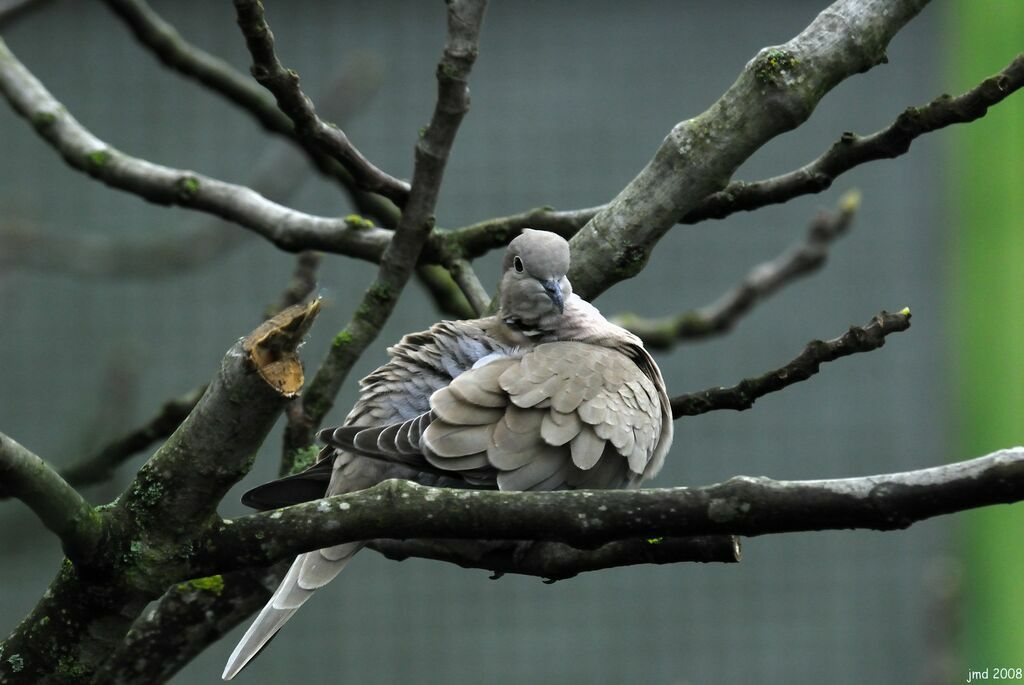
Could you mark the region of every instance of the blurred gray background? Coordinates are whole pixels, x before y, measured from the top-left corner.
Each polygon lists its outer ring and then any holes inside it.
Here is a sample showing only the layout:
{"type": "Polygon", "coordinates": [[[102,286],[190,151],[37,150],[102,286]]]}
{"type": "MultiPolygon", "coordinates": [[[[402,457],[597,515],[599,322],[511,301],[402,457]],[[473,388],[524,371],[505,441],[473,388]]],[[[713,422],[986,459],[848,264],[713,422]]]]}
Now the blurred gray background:
{"type": "MultiPolygon", "coordinates": [[[[555,585],[418,561],[396,564],[367,552],[298,615],[238,683],[280,683],[306,676],[320,681],[374,683],[917,683],[944,645],[930,641],[928,577],[947,546],[948,521],[937,520],[897,533],[842,532],[745,539],[742,565],[639,567],[591,574],[555,585]]],[[[644,274],[613,289],[596,302],[603,312],[661,315],[704,304],[803,235],[810,218],[853,186],[863,191],[862,211],[823,271],[762,304],[729,335],[657,356],[673,393],[729,384],[786,363],[813,337],[831,337],[885,309],[914,308],[914,326],[878,351],[832,363],[810,381],[761,400],[746,413],[719,412],[677,422],[675,446],[657,486],[707,484],[741,473],[791,479],[851,476],[929,466],[945,460],[944,256],[939,196],[940,134],[918,141],[909,155],[849,172],[827,193],[718,222],[675,228],[661,243],[644,274]]],[[[643,166],[672,125],[707,108],[760,47],[786,41],[809,23],[826,2],[592,2],[492,2],[478,61],[471,80],[472,107],[454,147],[438,211],[438,225],[452,227],[545,204],[567,209],[606,202],[643,166]]],[[[258,239],[245,239],[222,260],[155,280],[85,279],[6,266],[0,276],[0,428],[56,465],[65,464],[148,416],[163,402],[209,378],[226,348],[252,328],[286,283],[294,260],[258,239]]],[[[162,68],[101,4],[63,1],[19,22],[4,34],[9,46],[86,127],[121,151],[243,184],[287,147],[216,96],[162,68]]],[[[324,92],[343,65],[365,65],[377,90],[343,126],[367,157],[396,176],[411,176],[413,143],[434,106],[434,69],[444,35],[443,3],[270,1],[267,8],[283,63],[300,71],[307,93],[324,92]]],[[[157,207],[108,189],[70,169],[4,106],[0,110],[0,220],[67,234],[172,237],[210,224],[210,219],[184,210],[157,207]]],[[[847,130],[866,133],[885,126],[907,105],[923,103],[948,88],[939,76],[942,9],[933,6],[896,37],[889,50],[889,64],[847,81],[826,97],[807,125],[770,143],[736,177],[752,180],[805,164],[847,130]]],[[[18,503],[0,502],[0,634],[12,629],[45,588],[61,559],[58,544],[18,503]]],[[[152,4],[190,40],[247,71],[248,58],[229,3],[159,1],[152,4]]],[[[329,256],[319,279],[328,304],[303,352],[308,365],[316,364],[374,273],[370,264],[329,256]]],[[[439,317],[414,284],[353,379],[382,362],[386,345],[439,317]]],[[[351,211],[335,187],[313,175],[290,203],[307,211],[335,216],[351,211]]],[[[174,682],[215,683],[241,628],[199,658],[174,682]]],[[[266,443],[253,474],[225,501],[224,514],[240,514],[236,495],[276,473],[280,431],[266,443]]],[[[86,492],[94,502],[110,500],[131,477],[127,466],[113,483],[86,492]]],[[[494,254],[476,265],[489,289],[497,278],[494,254]]],[[[355,393],[350,381],[331,420],[341,420],[355,393]]]]}

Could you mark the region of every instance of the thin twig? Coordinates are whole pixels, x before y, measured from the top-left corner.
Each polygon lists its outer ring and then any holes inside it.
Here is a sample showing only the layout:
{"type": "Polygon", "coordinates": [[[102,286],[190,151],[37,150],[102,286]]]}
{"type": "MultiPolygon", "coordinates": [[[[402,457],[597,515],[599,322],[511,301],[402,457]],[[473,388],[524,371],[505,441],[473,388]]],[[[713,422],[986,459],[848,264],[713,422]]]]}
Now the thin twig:
{"type": "Polygon", "coordinates": [[[478,51],[479,34],[486,5],[485,0],[451,0],[448,5],[448,31],[443,55],[437,68],[438,96],[431,120],[416,146],[414,174],[411,191],[393,238],[382,258],[376,278],[364,295],[352,319],[336,337],[328,354],[304,394],[302,405],[306,421],[302,427],[291,425],[285,436],[286,450],[295,453],[310,446],[314,432],[333,405],[334,400],[352,367],[383,327],[408,279],[433,228],[433,214],[447,159],[460,123],[469,106],[467,80],[478,51]]]}
{"type": "Polygon", "coordinates": [[[59,152],[69,164],[112,187],[130,192],[154,203],[180,206],[205,211],[243,226],[261,235],[285,251],[299,252],[308,249],[345,254],[377,262],[391,240],[392,232],[345,218],[320,217],[302,213],[271,201],[248,187],[228,183],[193,172],[163,166],[122,153],[96,137],[78,122],[12,54],[0,39],[0,89],[17,113],[32,123],[37,133],[59,152]]]}
{"type": "Polygon", "coordinates": [[[194,558],[197,573],[210,573],[275,562],[303,552],[351,541],[383,538],[410,539],[418,538],[557,541],[579,548],[594,548],[612,541],[663,536],[735,535],[752,536],[789,532],[846,529],[894,530],[931,517],[993,505],[1024,500],[1024,448],[1016,447],[967,461],[913,471],[832,480],[778,481],[763,477],[738,476],[719,484],[701,487],[634,490],[515,492],[447,489],[422,486],[408,481],[390,480],[368,489],[221,522],[207,530],[194,558]]]}
{"type": "Polygon", "coordinates": [[[201,386],[165,403],[156,415],[140,427],[125,434],[112,441],[93,454],[78,461],[63,469],[60,473],[67,482],[77,487],[103,482],[109,479],[118,467],[133,456],[157,442],[170,436],[193,409],[205,391],[205,386],[201,386]]]}
{"type": "Polygon", "coordinates": [[[758,303],[782,287],[816,271],[825,263],[831,244],[846,233],[859,206],[860,194],[854,191],[843,196],[835,213],[821,213],[812,220],[805,238],[774,259],[755,266],[741,282],[709,305],[673,316],[650,319],[627,313],[613,317],[613,321],[641,337],[647,347],[655,349],[670,349],[682,341],[698,339],[727,332],[758,303]]]}
{"type": "Polygon", "coordinates": [[[321,255],[313,251],[305,251],[298,255],[292,277],[289,283],[281,294],[277,302],[269,307],[265,314],[265,318],[270,318],[291,306],[303,303],[315,290],[317,286],[317,273],[321,260],[321,255]]]}
{"type": "MultiPolygon", "coordinates": [[[[801,168],[773,178],[755,182],[733,181],[720,191],[708,195],[680,219],[681,224],[693,224],[709,219],[719,219],[739,211],[751,211],[767,205],[784,202],[799,196],[821,192],[831,186],[836,177],[860,164],[903,154],[917,137],[954,124],[971,122],[983,116],[987,110],[1024,86],[1024,55],[1018,55],[1006,68],[957,97],[941,96],[921,107],[908,107],[889,127],[864,137],[846,134],[819,158],[801,168]]],[[[472,258],[505,245],[524,228],[536,228],[556,232],[565,237],[571,237],[608,205],[574,210],[536,209],[514,215],[487,220],[451,231],[450,241],[462,247],[466,256],[472,258]]]]}
{"type": "Polygon", "coordinates": [[[841,336],[827,341],[815,340],[808,343],[800,355],[784,366],[754,378],[745,379],[738,384],[728,388],[720,387],[674,397],[671,401],[674,418],[698,415],[711,411],[727,409],[741,411],[750,408],[758,398],[808,379],[819,372],[821,364],[857,353],[871,351],[884,345],[886,336],[892,333],[907,330],[910,326],[911,310],[905,309],[895,314],[883,311],[874,317],[868,325],[861,327],[854,326],[841,336]]]}
{"type": "Polygon", "coordinates": [[[719,536],[636,539],[614,541],[593,549],[579,549],[560,542],[501,542],[446,540],[374,540],[367,545],[390,560],[401,561],[411,558],[423,558],[453,563],[461,567],[488,570],[498,576],[506,574],[526,575],[544,578],[549,582],[571,578],[581,573],[619,567],[644,564],[703,563],[739,563],[740,547],[737,537],[719,536]]]}
{"type": "Polygon", "coordinates": [[[454,280],[447,269],[439,265],[421,263],[416,270],[417,281],[422,285],[434,302],[441,314],[453,319],[473,319],[477,314],[458,285],[454,280]]]}
{"type": "Polygon", "coordinates": [[[22,501],[33,510],[46,527],[58,536],[68,557],[73,560],[90,557],[95,551],[103,533],[103,527],[98,515],[84,498],[42,459],[6,435],[0,433],[0,497],[14,497],[22,501]]]}
{"type": "Polygon", "coordinates": [[[800,169],[770,179],[749,183],[738,181],[731,183],[723,190],[710,196],[683,217],[681,223],[691,224],[708,219],[718,219],[738,211],[748,211],[772,204],[785,202],[797,196],[820,192],[830,187],[837,176],[863,163],[881,159],[898,157],[908,151],[912,142],[921,135],[955,124],[968,123],[984,116],[988,109],[1024,86],[1024,52],[1000,72],[982,81],[979,85],[956,97],[943,95],[920,107],[909,107],[888,127],[863,137],[847,132],[822,155],[800,169]]]}
{"type": "Polygon", "coordinates": [[[409,184],[392,177],[371,163],[351,142],[344,132],[336,126],[327,124],[317,116],[313,102],[300,90],[298,73],[282,66],[275,52],[274,37],[265,19],[262,3],[258,0],[235,0],[237,19],[253,61],[251,71],[257,82],[273,94],[281,111],[293,122],[296,133],[344,165],[361,189],[383,195],[400,207],[404,207],[409,197],[409,184]]]}
{"type": "Polygon", "coordinates": [[[461,258],[455,258],[445,265],[454,280],[472,308],[474,316],[480,316],[486,311],[490,303],[491,299],[487,292],[482,285],[472,266],[468,260],[461,258]]]}
{"type": "MultiPolygon", "coordinates": [[[[314,166],[323,174],[338,180],[347,191],[355,191],[352,176],[341,164],[296,134],[294,124],[275,104],[266,91],[228,63],[185,40],[176,29],[142,0],[105,0],[112,11],[125,22],[140,43],[153,52],[164,65],[199,83],[230,101],[254,117],[266,130],[282,136],[299,145],[309,156],[314,166]]],[[[359,104],[369,96],[367,91],[376,86],[376,69],[364,63],[346,67],[335,90],[346,94],[341,104],[349,107],[359,104]]],[[[360,212],[375,216],[379,205],[367,197],[354,198],[360,212]]],[[[332,117],[346,118],[347,108],[331,113],[332,117]]]]}
{"type": "Polygon", "coordinates": [[[472,225],[452,230],[445,235],[450,244],[469,260],[479,257],[496,248],[505,246],[525,228],[532,228],[556,233],[568,239],[577,233],[604,206],[591,208],[559,211],[549,207],[541,207],[517,214],[482,221],[472,225]]]}

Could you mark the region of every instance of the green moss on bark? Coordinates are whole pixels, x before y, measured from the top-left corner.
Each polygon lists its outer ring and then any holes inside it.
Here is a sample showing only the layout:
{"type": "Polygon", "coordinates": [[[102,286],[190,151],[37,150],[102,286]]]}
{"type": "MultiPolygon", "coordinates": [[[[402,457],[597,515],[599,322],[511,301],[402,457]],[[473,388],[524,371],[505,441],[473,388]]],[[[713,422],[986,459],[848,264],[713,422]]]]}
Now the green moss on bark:
{"type": "Polygon", "coordinates": [[[110,161],[112,157],[110,152],[106,149],[100,149],[87,154],[87,159],[91,167],[98,169],[105,167],[110,161]]]}
{"type": "Polygon", "coordinates": [[[776,48],[771,48],[763,53],[758,59],[754,68],[754,75],[760,83],[767,85],[775,85],[782,81],[788,73],[794,69],[798,63],[797,58],[787,50],[776,48]]]}

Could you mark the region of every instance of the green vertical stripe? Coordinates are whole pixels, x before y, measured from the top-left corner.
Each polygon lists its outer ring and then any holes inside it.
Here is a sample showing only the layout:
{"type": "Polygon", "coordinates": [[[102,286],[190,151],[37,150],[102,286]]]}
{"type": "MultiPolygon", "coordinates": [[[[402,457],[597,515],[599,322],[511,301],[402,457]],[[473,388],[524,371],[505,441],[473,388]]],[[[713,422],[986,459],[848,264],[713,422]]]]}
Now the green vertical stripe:
{"type": "MultiPolygon", "coordinates": [[[[1024,443],[1024,93],[1018,92],[991,110],[983,120],[951,130],[952,153],[946,175],[952,207],[950,227],[954,275],[954,315],[951,322],[958,363],[954,410],[962,420],[956,455],[966,457],[1024,443]]],[[[963,666],[972,669],[1024,665],[1024,505],[992,507],[960,518],[961,548],[965,563],[963,630],[963,666]]],[[[1019,0],[956,0],[948,5],[951,39],[947,44],[953,89],[960,93],[1003,67],[1024,48],[1024,3],[1019,0]]]]}

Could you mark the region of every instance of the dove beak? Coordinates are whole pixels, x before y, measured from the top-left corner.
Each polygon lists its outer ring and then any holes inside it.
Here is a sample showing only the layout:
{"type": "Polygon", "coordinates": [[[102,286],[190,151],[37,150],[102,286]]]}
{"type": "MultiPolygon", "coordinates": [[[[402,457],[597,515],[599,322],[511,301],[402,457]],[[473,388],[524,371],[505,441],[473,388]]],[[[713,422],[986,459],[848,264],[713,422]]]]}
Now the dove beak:
{"type": "Polygon", "coordinates": [[[546,293],[561,314],[564,310],[564,299],[559,281],[554,279],[548,279],[550,280],[540,281],[546,293]]]}

